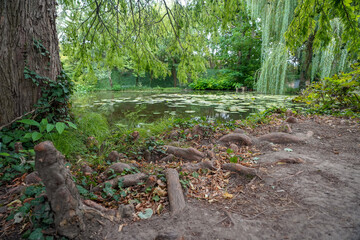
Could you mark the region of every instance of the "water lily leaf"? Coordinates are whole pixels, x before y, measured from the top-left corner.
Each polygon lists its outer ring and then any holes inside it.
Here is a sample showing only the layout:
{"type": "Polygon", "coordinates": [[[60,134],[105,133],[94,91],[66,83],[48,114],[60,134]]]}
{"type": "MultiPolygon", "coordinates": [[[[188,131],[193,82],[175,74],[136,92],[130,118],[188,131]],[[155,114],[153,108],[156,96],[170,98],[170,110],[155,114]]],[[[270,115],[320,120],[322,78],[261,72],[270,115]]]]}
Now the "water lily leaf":
{"type": "Polygon", "coordinates": [[[150,218],[153,214],[153,210],[149,208],[145,209],[142,213],[141,211],[138,215],[140,219],[146,219],[150,218]]]}

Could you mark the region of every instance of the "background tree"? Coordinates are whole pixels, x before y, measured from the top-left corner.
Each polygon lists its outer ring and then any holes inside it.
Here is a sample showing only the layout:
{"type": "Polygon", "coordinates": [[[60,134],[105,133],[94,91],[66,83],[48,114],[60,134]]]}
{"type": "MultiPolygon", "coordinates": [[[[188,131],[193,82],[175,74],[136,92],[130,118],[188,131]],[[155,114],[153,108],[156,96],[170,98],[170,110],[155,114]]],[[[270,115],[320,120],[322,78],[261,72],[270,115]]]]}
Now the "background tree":
{"type": "Polygon", "coordinates": [[[249,18],[245,11],[240,11],[232,23],[228,23],[227,25],[222,27],[222,32],[217,46],[216,47],[216,56],[222,68],[224,68],[222,72],[226,73],[233,77],[233,84],[238,86],[242,85],[252,89],[254,88],[254,80],[255,72],[260,68],[261,60],[261,35],[255,24],[249,18]]]}

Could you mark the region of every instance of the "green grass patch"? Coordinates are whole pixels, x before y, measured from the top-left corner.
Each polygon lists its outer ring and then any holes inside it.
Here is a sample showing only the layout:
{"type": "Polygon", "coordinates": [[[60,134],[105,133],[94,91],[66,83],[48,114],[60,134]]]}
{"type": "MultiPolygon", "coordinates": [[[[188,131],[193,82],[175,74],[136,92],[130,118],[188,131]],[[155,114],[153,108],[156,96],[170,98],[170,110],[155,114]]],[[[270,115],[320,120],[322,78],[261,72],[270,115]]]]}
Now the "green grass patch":
{"type": "Polygon", "coordinates": [[[100,143],[103,141],[109,136],[110,132],[109,126],[108,122],[106,118],[100,114],[96,113],[85,113],[78,119],[77,120],[78,129],[87,137],[91,136],[96,138],[100,143]]]}

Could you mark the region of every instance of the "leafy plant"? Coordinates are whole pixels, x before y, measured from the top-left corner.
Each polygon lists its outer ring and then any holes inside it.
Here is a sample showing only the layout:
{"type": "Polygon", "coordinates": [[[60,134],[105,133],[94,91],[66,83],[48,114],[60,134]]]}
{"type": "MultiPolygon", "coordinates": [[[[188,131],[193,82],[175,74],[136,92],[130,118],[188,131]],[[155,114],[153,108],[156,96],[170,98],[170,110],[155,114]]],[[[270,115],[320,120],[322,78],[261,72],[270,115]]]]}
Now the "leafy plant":
{"type": "Polygon", "coordinates": [[[29,126],[33,126],[38,128],[38,131],[33,131],[25,134],[24,138],[32,139],[33,143],[39,140],[43,137],[45,133],[51,133],[55,128],[58,133],[58,134],[62,134],[65,129],[69,127],[76,129],[77,129],[76,125],[71,122],[67,121],[65,122],[67,123],[61,122],[57,122],[54,124],[49,123],[47,119],[42,119],[40,123],[32,119],[23,119],[18,121],[19,123],[23,123],[29,125],[29,126]]]}
{"type": "Polygon", "coordinates": [[[26,220],[28,220],[32,223],[31,226],[21,237],[32,240],[33,239],[53,239],[49,235],[48,237],[44,236],[43,231],[44,229],[53,228],[54,226],[54,216],[49,204],[49,203],[42,194],[45,190],[44,186],[40,185],[36,186],[30,186],[26,188],[23,194],[20,198],[22,205],[13,211],[7,220],[15,219],[14,220],[15,223],[20,223],[26,220]]]}
{"type": "Polygon", "coordinates": [[[343,73],[339,75],[335,74],[332,78],[326,78],[318,82],[312,83],[308,88],[303,91],[301,95],[292,100],[298,102],[303,102],[307,104],[311,107],[311,110],[321,113],[327,113],[329,114],[339,112],[347,112],[346,109],[352,112],[360,112],[360,64],[356,64],[352,66],[354,70],[348,73],[343,73]]]}

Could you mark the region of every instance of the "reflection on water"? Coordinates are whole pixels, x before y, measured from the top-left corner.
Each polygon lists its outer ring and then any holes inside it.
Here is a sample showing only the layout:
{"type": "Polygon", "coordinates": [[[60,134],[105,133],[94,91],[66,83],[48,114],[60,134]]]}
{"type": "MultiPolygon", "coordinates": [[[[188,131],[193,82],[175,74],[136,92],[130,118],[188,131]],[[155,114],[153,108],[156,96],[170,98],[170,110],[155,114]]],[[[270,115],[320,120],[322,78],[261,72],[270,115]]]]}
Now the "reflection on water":
{"type": "Polygon", "coordinates": [[[169,93],[156,91],[152,92],[122,92],[107,91],[101,92],[88,93],[80,96],[74,96],[72,100],[74,112],[80,113],[89,111],[101,113],[107,117],[110,123],[121,122],[124,120],[130,120],[136,118],[140,118],[143,122],[150,123],[165,116],[174,116],[179,118],[194,117],[204,117],[223,120],[229,120],[242,119],[252,113],[262,111],[269,107],[277,106],[278,107],[284,106],[285,107],[293,105],[290,101],[289,96],[281,95],[266,95],[246,93],[224,92],[215,92],[211,91],[207,92],[171,92],[169,93]]]}

